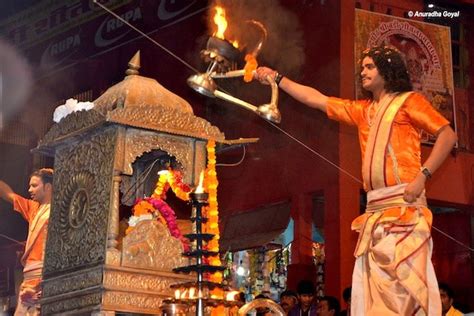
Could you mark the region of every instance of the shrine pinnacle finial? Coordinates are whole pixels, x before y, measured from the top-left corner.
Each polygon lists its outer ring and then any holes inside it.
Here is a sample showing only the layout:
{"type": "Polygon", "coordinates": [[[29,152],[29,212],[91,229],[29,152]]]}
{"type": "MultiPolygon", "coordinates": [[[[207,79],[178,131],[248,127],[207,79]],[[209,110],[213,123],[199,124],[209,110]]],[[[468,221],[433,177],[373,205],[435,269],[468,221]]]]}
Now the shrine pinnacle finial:
{"type": "Polygon", "coordinates": [[[126,71],[126,75],[137,75],[139,74],[138,69],[140,69],[140,50],[138,50],[128,63],[129,68],[126,71]]]}

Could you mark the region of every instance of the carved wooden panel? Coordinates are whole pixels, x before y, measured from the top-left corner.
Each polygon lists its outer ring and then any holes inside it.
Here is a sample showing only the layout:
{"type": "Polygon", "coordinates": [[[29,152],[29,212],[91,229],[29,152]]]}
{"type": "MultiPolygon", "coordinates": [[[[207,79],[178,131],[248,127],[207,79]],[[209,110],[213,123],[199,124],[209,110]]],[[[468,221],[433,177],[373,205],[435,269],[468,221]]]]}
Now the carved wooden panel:
{"type": "Polygon", "coordinates": [[[183,168],[183,173],[186,174],[192,171],[194,140],[190,138],[178,137],[166,134],[158,134],[154,132],[134,130],[128,129],[125,144],[124,173],[130,175],[133,173],[132,164],[136,159],[144,153],[149,152],[155,149],[159,149],[175,157],[183,168]]]}
{"type": "Polygon", "coordinates": [[[199,139],[214,139],[218,141],[223,141],[226,137],[217,127],[212,125],[207,121],[190,113],[186,113],[157,105],[152,106],[148,105],[137,105],[132,107],[117,108],[107,113],[107,121],[135,127],[164,132],[171,134],[186,136],[199,139]]]}
{"type": "Polygon", "coordinates": [[[91,314],[85,311],[92,311],[92,309],[97,307],[101,303],[102,299],[102,293],[97,292],[95,293],[90,293],[83,295],[79,297],[67,298],[57,301],[53,303],[42,304],[41,309],[41,315],[63,315],[69,311],[75,311],[75,315],[86,315],[91,314]]]}
{"type": "Polygon", "coordinates": [[[111,189],[112,185],[114,152],[116,139],[116,128],[109,128],[92,135],[87,139],[75,144],[68,144],[57,149],[55,159],[54,195],[49,225],[44,265],[44,274],[46,279],[50,275],[57,275],[66,270],[68,271],[105,262],[105,256],[111,189]]]}
{"type": "Polygon", "coordinates": [[[80,272],[76,272],[62,275],[59,277],[52,279],[47,279],[43,281],[42,288],[42,296],[48,300],[54,300],[54,296],[73,292],[78,291],[86,290],[92,288],[98,284],[102,284],[103,276],[103,269],[100,267],[96,267],[91,269],[81,270],[80,272]]]}
{"type": "Polygon", "coordinates": [[[105,117],[98,111],[92,110],[87,111],[83,110],[83,111],[74,112],[70,114],[61,120],[58,124],[54,124],[44,137],[40,142],[40,146],[57,140],[64,137],[69,136],[73,134],[77,134],[84,130],[86,130],[98,125],[105,121],[105,117]]]}

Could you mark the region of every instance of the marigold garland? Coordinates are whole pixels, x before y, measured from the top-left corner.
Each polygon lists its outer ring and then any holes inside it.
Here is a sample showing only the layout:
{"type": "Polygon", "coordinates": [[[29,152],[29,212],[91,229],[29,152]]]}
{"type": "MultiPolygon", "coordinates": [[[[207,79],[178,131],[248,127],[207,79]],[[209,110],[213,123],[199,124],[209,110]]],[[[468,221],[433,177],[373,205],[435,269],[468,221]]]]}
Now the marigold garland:
{"type": "Polygon", "coordinates": [[[249,82],[252,81],[253,77],[253,72],[257,69],[258,65],[258,63],[255,57],[251,54],[247,54],[245,57],[246,65],[245,63],[244,70],[244,78],[243,78],[245,82],[249,82]]]}
{"type": "Polygon", "coordinates": [[[182,176],[181,172],[171,169],[163,170],[159,172],[160,176],[157,182],[155,190],[151,197],[159,198],[165,200],[167,191],[170,187],[176,196],[182,200],[187,201],[189,200],[189,196],[190,188],[186,184],[182,182],[182,176]]]}
{"type": "Polygon", "coordinates": [[[166,187],[166,185],[168,181],[168,173],[170,173],[166,170],[163,170],[158,173],[159,174],[159,178],[157,182],[156,187],[153,194],[152,195],[153,197],[158,198],[164,199],[166,198],[166,194],[168,187],[166,187]]]}
{"type": "MultiPolygon", "coordinates": [[[[207,144],[207,166],[204,179],[204,186],[209,195],[208,201],[208,205],[205,209],[205,215],[208,219],[207,223],[204,226],[204,231],[214,235],[214,237],[207,245],[207,249],[210,251],[219,252],[219,244],[220,234],[218,224],[218,212],[217,191],[218,183],[216,169],[215,140],[209,140],[207,144]]],[[[222,272],[216,272],[209,275],[209,281],[217,283],[222,283],[223,277],[222,272]]],[[[224,299],[224,293],[222,289],[215,288],[211,292],[211,296],[220,299],[224,299]]],[[[209,258],[209,265],[220,266],[221,262],[219,255],[215,256],[209,258]]],[[[222,306],[213,308],[212,307],[211,316],[222,315],[222,306]]]]}
{"type": "Polygon", "coordinates": [[[129,221],[130,226],[126,229],[126,234],[130,233],[141,219],[148,219],[146,215],[151,214],[158,220],[168,227],[171,235],[176,238],[181,240],[185,250],[189,250],[189,241],[183,237],[177,225],[176,217],[174,212],[164,200],[166,199],[166,193],[170,187],[177,197],[188,202],[189,198],[190,187],[182,182],[182,176],[180,171],[170,169],[159,171],[159,178],[157,182],[156,187],[151,197],[137,200],[133,208],[133,215],[129,221]]]}
{"type": "Polygon", "coordinates": [[[174,192],[177,197],[184,201],[189,201],[189,194],[191,190],[190,189],[187,185],[182,182],[182,176],[181,172],[174,170],[170,170],[169,174],[168,175],[168,182],[171,187],[172,191],[174,192]]]}
{"type": "MultiPolygon", "coordinates": [[[[150,214],[166,226],[172,236],[178,239],[182,242],[185,251],[189,250],[189,242],[184,237],[181,233],[177,224],[177,219],[175,213],[167,203],[161,199],[159,199],[152,197],[147,197],[149,198],[139,199],[133,207],[134,217],[138,217],[150,214]]],[[[133,230],[133,226],[131,226],[127,229],[126,234],[133,230]]]]}

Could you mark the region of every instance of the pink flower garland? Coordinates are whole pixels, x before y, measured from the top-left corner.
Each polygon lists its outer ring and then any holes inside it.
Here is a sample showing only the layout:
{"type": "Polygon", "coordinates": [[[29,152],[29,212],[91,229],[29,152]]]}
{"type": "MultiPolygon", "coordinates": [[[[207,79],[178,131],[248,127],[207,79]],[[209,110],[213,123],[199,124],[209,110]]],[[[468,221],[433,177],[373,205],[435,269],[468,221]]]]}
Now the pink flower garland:
{"type": "Polygon", "coordinates": [[[189,251],[190,248],[188,240],[182,235],[178,227],[176,215],[169,205],[161,199],[152,198],[151,196],[146,198],[142,199],[150,203],[154,208],[154,209],[158,211],[165,220],[169,231],[172,236],[180,240],[182,243],[185,251],[189,251]]]}

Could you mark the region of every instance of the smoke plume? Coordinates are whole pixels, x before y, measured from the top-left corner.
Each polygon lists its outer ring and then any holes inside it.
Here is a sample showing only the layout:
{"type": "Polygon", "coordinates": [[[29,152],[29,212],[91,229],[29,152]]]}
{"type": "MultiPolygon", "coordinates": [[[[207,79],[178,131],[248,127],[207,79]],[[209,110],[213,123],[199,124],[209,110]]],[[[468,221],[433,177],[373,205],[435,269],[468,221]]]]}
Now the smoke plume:
{"type": "Polygon", "coordinates": [[[215,0],[210,8],[208,14],[210,36],[216,28],[211,17],[215,14],[214,5],[221,5],[226,11],[226,16],[228,20],[228,31],[226,31],[226,36],[235,37],[248,44],[246,49],[250,51],[252,50],[259,32],[259,29],[245,21],[254,20],[263,24],[267,31],[267,37],[257,58],[260,65],[266,65],[278,70],[280,72],[293,77],[298,75],[301,68],[305,61],[303,36],[303,32],[296,15],[285,8],[278,1],[272,0],[215,0]]]}

